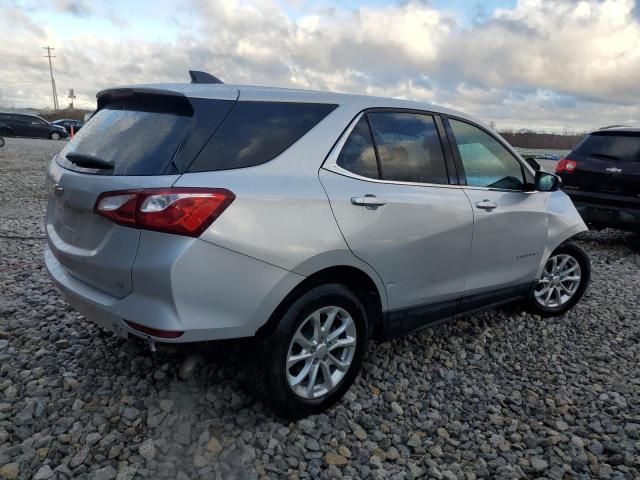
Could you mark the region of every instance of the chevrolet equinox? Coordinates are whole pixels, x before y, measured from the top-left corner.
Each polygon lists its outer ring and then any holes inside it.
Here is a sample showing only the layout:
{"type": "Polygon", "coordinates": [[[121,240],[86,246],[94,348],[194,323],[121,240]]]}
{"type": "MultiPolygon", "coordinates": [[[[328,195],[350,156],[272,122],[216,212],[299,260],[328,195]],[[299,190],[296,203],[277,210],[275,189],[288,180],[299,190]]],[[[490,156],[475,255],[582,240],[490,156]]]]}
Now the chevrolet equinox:
{"type": "Polygon", "coordinates": [[[46,267],[70,301],[88,319],[121,336],[134,335],[152,342],[196,342],[252,336],[256,392],[278,415],[294,418],[318,412],[338,401],[355,380],[369,341],[393,338],[472,310],[519,300],[540,316],[561,316],[581,298],[589,282],[590,262],[583,250],[568,240],[587,229],[555,175],[533,169],[497,134],[465,114],[427,104],[386,98],[284,89],[225,85],[213,77],[209,83],[137,85],[98,92],[98,112],[51,163],[47,172],[48,193],[46,267]]]}

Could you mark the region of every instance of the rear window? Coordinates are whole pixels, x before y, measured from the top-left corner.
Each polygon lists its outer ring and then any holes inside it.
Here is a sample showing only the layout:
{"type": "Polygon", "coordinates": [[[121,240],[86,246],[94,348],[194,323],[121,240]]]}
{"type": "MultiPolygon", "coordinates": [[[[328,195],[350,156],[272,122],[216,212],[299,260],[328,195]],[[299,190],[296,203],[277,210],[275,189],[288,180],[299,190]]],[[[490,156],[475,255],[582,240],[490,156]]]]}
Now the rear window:
{"type": "Polygon", "coordinates": [[[600,134],[596,133],[588,136],[575,148],[574,152],[579,155],[588,156],[599,159],[605,160],[627,162],[635,162],[639,161],[640,145],[640,136],[603,133],[600,134]]]}
{"type": "Polygon", "coordinates": [[[258,165],[270,161],[290,147],[337,107],[338,105],[324,104],[277,102],[237,102],[222,124],[190,167],[189,172],[211,171],[240,168],[258,165]]]}
{"type": "Polygon", "coordinates": [[[382,176],[384,180],[425,183],[448,184],[448,178],[441,144],[433,118],[429,115],[401,112],[377,112],[368,114],[380,160],[382,176]]]}
{"type": "Polygon", "coordinates": [[[75,168],[65,157],[73,154],[94,157],[113,164],[113,169],[108,172],[113,175],[159,175],[164,173],[186,134],[192,118],[193,112],[187,100],[183,98],[165,96],[161,101],[141,96],[111,103],[99,110],[60,154],[64,167],[75,168]]]}

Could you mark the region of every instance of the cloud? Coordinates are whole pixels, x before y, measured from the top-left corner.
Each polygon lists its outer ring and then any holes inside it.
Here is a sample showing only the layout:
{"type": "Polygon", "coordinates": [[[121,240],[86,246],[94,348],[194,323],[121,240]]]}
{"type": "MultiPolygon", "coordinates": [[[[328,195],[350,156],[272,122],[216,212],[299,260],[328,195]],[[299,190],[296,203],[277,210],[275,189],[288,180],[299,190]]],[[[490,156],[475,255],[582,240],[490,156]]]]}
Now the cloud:
{"type": "MultiPolygon", "coordinates": [[[[29,11],[12,8],[0,18],[0,55],[37,51],[44,41],[57,41],[56,71],[60,93],[74,87],[80,104],[91,105],[96,91],[109,86],[127,83],[165,81],[187,81],[187,69],[207,70],[230,83],[264,84],[402,97],[437,103],[463,110],[504,127],[563,128],[587,129],[610,123],[640,123],[640,108],[636,106],[640,88],[640,24],[633,0],[520,0],[515,7],[489,12],[476,6],[476,19],[468,26],[425,1],[408,1],[386,6],[347,8],[290,0],[287,8],[273,0],[232,0],[224,1],[190,0],[189,7],[158,21],[163,22],[175,33],[160,39],[140,36],[135,18],[120,17],[121,24],[129,27],[112,35],[82,34],[69,37],[32,21],[29,11]]],[[[45,85],[10,89],[4,81],[46,79],[46,64],[35,58],[9,64],[0,76],[0,103],[42,106],[51,101],[45,85]]],[[[109,12],[92,11],[89,3],[65,1],[57,3],[67,5],[69,16],[89,15],[109,20],[109,12]]]]}
{"type": "Polygon", "coordinates": [[[63,13],[67,13],[77,17],[87,17],[91,16],[94,12],[94,10],[90,3],[83,0],[55,0],[54,4],[54,8],[58,11],[63,13]]]}

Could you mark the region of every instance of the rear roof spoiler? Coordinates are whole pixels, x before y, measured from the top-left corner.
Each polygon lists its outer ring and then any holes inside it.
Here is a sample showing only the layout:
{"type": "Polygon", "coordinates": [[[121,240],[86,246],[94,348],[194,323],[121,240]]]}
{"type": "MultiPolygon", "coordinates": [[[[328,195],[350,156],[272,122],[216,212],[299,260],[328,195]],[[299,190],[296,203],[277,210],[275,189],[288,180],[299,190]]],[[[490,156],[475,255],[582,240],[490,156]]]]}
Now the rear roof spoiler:
{"type": "Polygon", "coordinates": [[[225,83],[218,78],[206,72],[199,71],[189,70],[189,74],[191,79],[191,84],[221,84],[225,83]]]}
{"type": "Polygon", "coordinates": [[[182,93],[168,90],[144,87],[118,87],[115,88],[103,90],[97,93],[97,107],[96,112],[101,109],[106,105],[116,100],[134,96],[135,94],[156,95],[163,95],[176,98],[185,96],[182,93]]]}

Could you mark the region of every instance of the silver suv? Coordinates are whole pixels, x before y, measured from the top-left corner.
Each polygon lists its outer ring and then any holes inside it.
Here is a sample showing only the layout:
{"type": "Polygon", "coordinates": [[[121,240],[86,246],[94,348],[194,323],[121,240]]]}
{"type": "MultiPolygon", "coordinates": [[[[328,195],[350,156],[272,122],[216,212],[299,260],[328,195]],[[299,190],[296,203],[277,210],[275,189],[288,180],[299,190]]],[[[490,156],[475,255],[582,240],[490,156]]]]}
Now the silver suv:
{"type": "Polygon", "coordinates": [[[89,319],[122,336],[135,335],[152,342],[196,342],[252,336],[257,394],[279,414],[293,418],[320,411],[339,400],[355,379],[370,339],[386,340],[475,309],[520,300],[540,315],[561,315],[583,296],[591,272],[587,255],[568,239],[587,229],[554,175],[535,170],[520,158],[500,136],[464,114],[431,105],[384,98],[270,88],[195,83],[144,85],[106,90],[98,93],[98,111],[49,166],[47,180],[49,199],[46,226],[48,245],[44,256],[49,273],[74,306],[89,319]]]}

